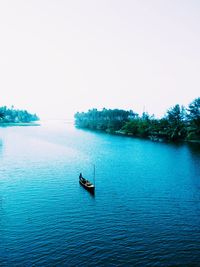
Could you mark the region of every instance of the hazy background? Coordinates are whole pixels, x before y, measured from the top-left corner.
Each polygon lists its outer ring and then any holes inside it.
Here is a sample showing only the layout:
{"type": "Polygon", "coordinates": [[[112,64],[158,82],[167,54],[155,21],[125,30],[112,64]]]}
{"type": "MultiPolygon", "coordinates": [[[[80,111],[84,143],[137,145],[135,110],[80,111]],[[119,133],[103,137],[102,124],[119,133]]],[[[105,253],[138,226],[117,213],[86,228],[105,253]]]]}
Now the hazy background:
{"type": "Polygon", "coordinates": [[[145,110],[158,116],[162,115],[167,109],[177,103],[186,105],[200,94],[200,1],[196,0],[134,0],[97,0],[32,0],[0,0],[0,105],[14,106],[16,108],[22,108],[36,113],[43,118],[71,118],[76,111],[83,111],[93,107],[102,108],[116,108],[131,109],[140,113],[145,110]]]}

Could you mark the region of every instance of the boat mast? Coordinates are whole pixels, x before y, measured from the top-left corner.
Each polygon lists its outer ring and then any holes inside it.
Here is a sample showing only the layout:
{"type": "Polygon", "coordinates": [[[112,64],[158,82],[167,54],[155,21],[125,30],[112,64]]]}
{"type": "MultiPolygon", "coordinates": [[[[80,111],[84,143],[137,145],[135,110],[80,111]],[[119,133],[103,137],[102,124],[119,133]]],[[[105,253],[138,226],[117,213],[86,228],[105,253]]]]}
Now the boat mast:
{"type": "Polygon", "coordinates": [[[95,164],[93,165],[94,169],[93,172],[94,170],[93,176],[94,174],[94,186],[95,184],[95,164]]]}

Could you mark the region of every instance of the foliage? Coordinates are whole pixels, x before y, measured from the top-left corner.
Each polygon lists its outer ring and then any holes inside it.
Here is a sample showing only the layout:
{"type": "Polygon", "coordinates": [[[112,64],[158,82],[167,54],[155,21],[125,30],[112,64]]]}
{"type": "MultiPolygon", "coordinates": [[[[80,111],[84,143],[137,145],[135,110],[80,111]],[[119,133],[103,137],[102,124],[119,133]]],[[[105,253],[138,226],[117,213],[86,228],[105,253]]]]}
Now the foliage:
{"type": "Polygon", "coordinates": [[[118,133],[136,136],[139,137],[149,138],[155,140],[166,140],[170,141],[187,140],[196,140],[200,141],[200,98],[194,99],[187,109],[185,107],[178,104],[168,110],[163,118],[157,119],[153,116],[151,116],[147,113],[143,113],[141,117],[136,113],[131,110],[127,111],[119,109],[115,109],[113,110],[104,108],[101,112],[96,109],[89,110],[88,112],[76,113],[75,116],[75,122],[76,126],[82,128],[86,128],[96,130],[102,130],[108,132],[118,133]]]}
{"type": "Polygon", "coordinates": [[[186,112],[184,107],[177,104],[178,105],[176,105],[167,111],[166,120],[167,123],[166,128],[167,139],[176,141],[174,140],[184,139],[186,136],[186,124],[185,120],[186,112]]]}
{"type": "Polygon", "coordinates": [[[26,123],[35,121],[39,120],[38,116],[35,114],[31,114],[25,110],[17,110],[12,107],[10,109],[5,106],[1,107],[0,108],[0,123],[26,123]]]}
{"type": "Polygon", "coordinates": [[[192,101],[193,102],[189,104],[189,108],[187,109],[188,113],[187,114],[188,126],[187,128],[188,136],[187,136],[189,140],[195,138],[196,138],[200,139],[200,97],[192,101]]]}
{"type": "Polygon", "coordinates": [[[102,130],[111,132],[119,130],[123,127],[124,123],[128,121],[128,120],[138,115],[133,112],[134,111],[126,111],[118,109],[110,110],[112,109],[105,109],[105,108],[101,111],[96,110],[98,109],[92,109],[85,113],[84,112],[80,113],[79,112],[75,114],[75,122],[78,127],[84,128],[88,128],[98,130],[102,130]]]}

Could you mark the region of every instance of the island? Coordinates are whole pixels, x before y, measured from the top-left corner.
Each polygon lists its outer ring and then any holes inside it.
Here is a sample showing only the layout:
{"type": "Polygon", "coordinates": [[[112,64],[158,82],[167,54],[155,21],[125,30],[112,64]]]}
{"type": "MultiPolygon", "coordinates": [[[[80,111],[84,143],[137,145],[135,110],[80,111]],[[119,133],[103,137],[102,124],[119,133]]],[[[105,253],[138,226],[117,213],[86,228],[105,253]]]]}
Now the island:
{"type": "Polygon", "coordinates": [[[91,109],[86,112],[78,112],[74,115],[76,127],[86,129],[103,131],[108,133],[117,134],[128,136],[147,138],[156,141],[170,141],[174,142],[179,141],[183,141],[200,142],[200,96],[191,102],[187,108],[182,105],[177,104],[173,107],[168,109],[166,113],[163,117],[158,119],[153,115],[149,115],[146,111],[140,116],[132,110],[112,109],[108,109],[104,108],[101,110],[91,109]]]}
{"type": "Polygon", "coordinates": [[[35,122],[39,120],[39,118],[36,114],[32,114],[25,110],[14,109],[14,107],[9,108],[6,106],[2,106],[4,107],[0,107],[0,126],[9,126],[15,125],[22,126],[33,125],[37,125],[35,122]]]}

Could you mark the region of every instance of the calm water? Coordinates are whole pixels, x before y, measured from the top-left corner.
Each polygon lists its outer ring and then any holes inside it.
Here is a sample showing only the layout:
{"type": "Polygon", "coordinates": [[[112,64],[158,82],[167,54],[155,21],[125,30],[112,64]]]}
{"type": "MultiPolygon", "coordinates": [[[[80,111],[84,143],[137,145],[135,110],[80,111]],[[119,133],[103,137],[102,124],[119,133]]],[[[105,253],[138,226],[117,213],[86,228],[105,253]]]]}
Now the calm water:
{"type": "Polygon", "coordinates": [[[75,129],[72,125],[65,123],[52,123],[36,127],[20,127],[0,128],[0,266],[200,266],[200,147],[196,145],[173,145],[123,137],[114,136],[75,129]],[[92,180],[92,163],[96,163],[96,194],[94,198],[78,184],[79,171],[92,180]]]}

